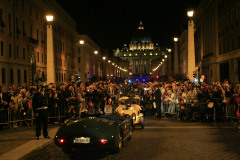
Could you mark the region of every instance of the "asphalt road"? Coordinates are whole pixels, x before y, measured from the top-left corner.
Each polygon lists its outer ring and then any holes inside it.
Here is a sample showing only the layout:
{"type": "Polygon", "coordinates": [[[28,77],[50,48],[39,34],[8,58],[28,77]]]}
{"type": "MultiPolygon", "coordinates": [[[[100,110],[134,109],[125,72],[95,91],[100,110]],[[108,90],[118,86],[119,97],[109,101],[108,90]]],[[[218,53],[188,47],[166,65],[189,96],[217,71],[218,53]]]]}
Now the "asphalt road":
{"type": "Polygon", "coordinates": [[[56,146],[52,142],[28,154],[21,158],[21,160],[58,160],[62,159],[66,160],[75,159],[88,159],[111,160],[120,160],[118,159],[133,160],[137,159],[140,160],[176,160],[174,159],[183,160],[230,160],[240,160],[240,133],[238,129],[226,123],[215,123],[181,122],[176,119],[158,119],[153,116],[147,116],[145,122],[145,129],[137,129],[134,131],[132,139],[126,143],[121,152],[118,154],[103,153],[95,151],[82,152],[71,156],[64,154],[60,148],[56,146]]]}

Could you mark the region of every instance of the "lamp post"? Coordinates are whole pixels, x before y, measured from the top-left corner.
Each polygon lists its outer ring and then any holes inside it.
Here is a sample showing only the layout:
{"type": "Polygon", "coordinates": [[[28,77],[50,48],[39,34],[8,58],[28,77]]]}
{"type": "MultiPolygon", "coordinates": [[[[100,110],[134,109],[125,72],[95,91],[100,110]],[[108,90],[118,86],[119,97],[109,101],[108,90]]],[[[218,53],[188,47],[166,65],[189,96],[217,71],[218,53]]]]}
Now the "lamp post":
{"type": "MultiPolygon", "coordinates": [[[[167,61],[165,62],[167,62],[166,66],[167,70],[166,68],[167,72],[167,73],[169,77],[172,76],[172,64],[171,66],[172,62],[171,61],[172,57],[171,53],[172,49],[167,49],[168,54],[167,61]]],[[[161,64],[162,64],[162,63],[161,62],[161,64]]]]}
{"type": "Polygon", "coordinates": [[[84,58],[82,59],[84,60],[81,60],[80,66],[81,70],[80,74],[81,78],[81,80],[85,87],[86,83],[87,73],[85,75],[86,67],[85,69],[86,64],[85,66],[86,60],[85,61],[86,56],[82,56],[84,55],[84,51],[83,48],[84,50],[84,45],[85,41],[83,40],[79,40],[80,48],[81,48],[80,51],[80,57],[84,58]]]}
{"type": "Polygon", "coordinates": [[[55,63],[54,49],[53,42],[53,34],[52,23],[54,18],[53,15],[46,15],[47,25],[47,81],[48,85],[50,83],[54,83],[55,85],[56,81],[56,78],[55,63]]]}
{"type": "Polygon", "coordinates": [[[187,13],[188,17],[188,64],[187,62],[188,66],[187,68],[188,72],[187,71],[188,75],[188,79],[189,78],[192,83],[194,79],[193,76],[193,71],[195,71],[195,55],[194,38],[194,25],[193,18],[194,12],[193,10],[189,10],[187,13]]]}
{"type": "Polygon", "coordinates": [[[174,39],[174,74],[178,74],[179,73],[179,69],[178,56],[178,38],[176,37],[174,37],[173,41],[174,39]]]}

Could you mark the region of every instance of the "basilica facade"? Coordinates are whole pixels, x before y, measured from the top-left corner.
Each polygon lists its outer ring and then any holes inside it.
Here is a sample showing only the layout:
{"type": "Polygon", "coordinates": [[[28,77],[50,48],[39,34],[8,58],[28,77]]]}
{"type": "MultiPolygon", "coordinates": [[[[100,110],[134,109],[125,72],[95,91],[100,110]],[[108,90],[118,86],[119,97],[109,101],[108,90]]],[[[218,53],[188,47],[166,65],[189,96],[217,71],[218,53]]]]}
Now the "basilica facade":
{"type": "Polygon", "coordinates": [[[161,61],[162,57],[163,57],[167,54],[166,49],[162,49],[158,44],[159,43],[153,43],[152,40],[151,36],[149,34],[144,28],[142,21],[140,21],[138,28],[136,32],[132,38],[129,45],[125,44],[120,50],[119,48],[113,51],[114,57],[118,57],[122,59],[124,61],[128,61],[129,63],[129,67],[123,69],[128,69],[130,75],[137,76],[139,76],[150,75],[154,67],[151,62],[154,60],[158,60],[161,61]]]}

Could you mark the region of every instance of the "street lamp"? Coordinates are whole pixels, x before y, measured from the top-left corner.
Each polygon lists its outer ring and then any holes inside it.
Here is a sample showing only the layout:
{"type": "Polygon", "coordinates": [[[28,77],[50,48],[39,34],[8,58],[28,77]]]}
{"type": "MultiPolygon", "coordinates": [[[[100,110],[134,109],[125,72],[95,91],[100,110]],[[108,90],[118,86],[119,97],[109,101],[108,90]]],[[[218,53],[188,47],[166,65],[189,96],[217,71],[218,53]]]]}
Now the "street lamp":
{"type": "Polygon", "coordinates": [[[56,83],[56,79],[55,75],[56,77],[55,62],[54,50],[53,39],[53,30],[52,23],[54,18],[53,15],[46,15],[47,25],[47,81],[48,85],[50,83],[56,83]]]}
{"type": "Polygon", "coordinates": [[[105,61],[106,59],[105,55],[102,59],[105,61]]]}
{"type": "Polygon", "coordinates": [[[194,11],[193,10],[189,10],[187,13],[187,16],[191,18],[193,17],[194,13],[194,11]]]}
{"type": "Polygon", "coordinates": [[[85,41],[84,40],[80,40],[79,42],[81,45],[85,43],[85,41]]]}
{"type": "Polygon", "coordinates": [[[165,58],[167,58],[167,55],[165,55],[165,58]]]}
{"type": "Polygon", "coordinates": [[[178,58],[179,54],[178,56],[179,52],[178,54],[178,37],[175,37],[173,38],[174,42],[174,74],[178,74],[179,72],[179,65],[178,60],[179,62],[178,58]]]}
{"type": "Polygon", "coordinates": [[[168,48],[168,52],[171,52],[173,50],[169,49],[168,48]]]}
{"type": "Polygon", "coordinates": [[[46,18],[47,22],[52,22],[53,20],[53,15],[46,15],[46,18]]]}
{"type": "Polygon", "coordinates": [[[114,63],[111,64],[114,66],[114,63]]]}
{"type": "Polygon", "coordinates": [[[98,51],[94,51],[94,54],[97,55],[98,53],[98,51]]]}
{"type": "Polygon", "coordinates": [[[110,61],[112,60],[108,60],[108,63],[112,62],[110,61]]]}

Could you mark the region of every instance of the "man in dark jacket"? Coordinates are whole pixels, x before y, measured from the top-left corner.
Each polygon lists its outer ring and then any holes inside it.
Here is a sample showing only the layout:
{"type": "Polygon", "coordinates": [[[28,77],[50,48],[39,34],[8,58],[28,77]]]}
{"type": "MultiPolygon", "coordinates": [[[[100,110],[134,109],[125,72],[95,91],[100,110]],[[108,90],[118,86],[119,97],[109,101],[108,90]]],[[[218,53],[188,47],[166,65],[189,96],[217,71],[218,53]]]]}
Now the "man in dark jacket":
{"type": "Polygon", "coordinates": [[[44,138],[48,138],[49,139],[47,128],[48,126],[48,104],[47,95],[43,96],[41,92],[43,90],[41,89],[40,91],[36,92],[33,96],[32,101],[32,105],[35,117],[36,117],[36,140],[39,140],[39,136],[41,135],[41,125],[43,125],[43,134],[44,138]]]}
{"type": "Polygon", "coordinates": [[[156,90],[155,93],[155,100],[157,111],[157,118],[161,118],[161,91],[160,90],[161,86],[159,85],[158,85],[156,90]]]}

